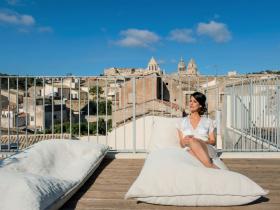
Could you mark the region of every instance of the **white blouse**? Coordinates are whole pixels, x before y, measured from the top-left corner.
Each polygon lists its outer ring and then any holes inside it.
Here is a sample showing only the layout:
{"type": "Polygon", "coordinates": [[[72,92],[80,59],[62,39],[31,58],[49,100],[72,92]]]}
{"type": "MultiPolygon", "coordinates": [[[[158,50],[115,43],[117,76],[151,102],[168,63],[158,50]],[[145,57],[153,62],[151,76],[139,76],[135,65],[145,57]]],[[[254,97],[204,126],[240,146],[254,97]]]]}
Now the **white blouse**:
{"type": "Polygon", "coordinates": [[[208,135],[214,131],[214,125],[213,120],[212,120],[209,118],[202,116],[201,116],[200,120],[196,128],[194,129],[190,122],[190,118],[188,117],[183,118],[180,128],[182,131],[184,136],[188,135],[192,135],[196,138],[200,139],[204,141],[208,141],[208,135]]]}

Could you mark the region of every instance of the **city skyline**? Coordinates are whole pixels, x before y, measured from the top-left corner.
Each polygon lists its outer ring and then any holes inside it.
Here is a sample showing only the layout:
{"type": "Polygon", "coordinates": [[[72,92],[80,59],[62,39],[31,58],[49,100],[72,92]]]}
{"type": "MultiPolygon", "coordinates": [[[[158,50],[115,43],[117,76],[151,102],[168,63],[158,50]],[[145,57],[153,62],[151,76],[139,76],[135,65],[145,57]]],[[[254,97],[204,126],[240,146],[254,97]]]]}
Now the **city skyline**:
{"type": "Polygon", "coordinates": [[[98,75],[103,73],[104,69],[112,67],[135,67],[146,68],[148,62],[152,56],[157,60],[161,68],[167,73],[177,72],[177,64],[182,56],[187,63],[192,57],[196,61],[200,73],[209,75],[214,74],[221,74],[225,75],[228,71],[235,70],[239,73],[246,73],[272,69],[280,69],[280,23],[278,22],[280,15],[277,11],[280,5],[277,0],[263,1],[244,1],[225,2],[221,1],[182,1],[178,0],[162,2],[158,1],[136,1],[132,2],[124,0],[116,1],[109,0],[103,1],[60,1],[2,0],[0,4],[0,43],[1,47],[0,58],[0,72],[9,74],[22,75],[65,75],[69,73],[76,75],[98,75]]]}

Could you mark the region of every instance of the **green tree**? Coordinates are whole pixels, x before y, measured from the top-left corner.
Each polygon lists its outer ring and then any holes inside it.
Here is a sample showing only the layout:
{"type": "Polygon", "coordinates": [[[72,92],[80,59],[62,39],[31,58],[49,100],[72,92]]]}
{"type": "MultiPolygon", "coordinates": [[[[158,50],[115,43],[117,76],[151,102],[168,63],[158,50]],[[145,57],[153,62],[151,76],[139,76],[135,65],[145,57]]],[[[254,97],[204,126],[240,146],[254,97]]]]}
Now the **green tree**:
{"type": "MultiPolygon", "coordinates": [[[[96,135],[97,133],[97,122],[93,122],[89,123],[89,128],[87,122],[84,122],[80,124],[81,135],[87,135],[88,133],[88,127],[89,129],[89,134],[94,135],[96,135]]],[[[106,135],[106,122],[103,118],[99,118],[98,123],[98,134],[100,135],[106,135]]],[[[72,123],[72,134],[74,135],[78,135],[79,133],[79,123],[72,123]]],[[[64,124],[63,122],[63,133],[70,133],[70,124],[69,122],[65,122],[64,124]]],[[[61,124],[59,123],[54,125],[54,133],[56,134],[60,134],[61,132],[61,124]]],[[[107,132],[110,132],[112,129],[112,121],[111,119],[107,121],[107,132]]],[[[45,133],[52,133],[51,129],[46,129],[45,133]]]]}
{"type": "Polygon", "coordinates": [[[100,97],[104,92],[102,88],[103,87],[98,86],[94,85],[96,86],[91,87],[89,91],[89,93],[94,97],[92,98],[97,99],[97,89],[98,91],[98,99],[102,97],[100,97]]]}
{"type": "MultiPolygon", "coordinates": [[[[102,101],[104,100],[98,102],[98,114],[101,115],[106,115],[106,101],[102,101]]],[[[96,101],[90,101],[89,106],[89,111],[90,115],[96,115],[97,111],[97,105],[96,101]]],[[[112,115],[112,101],[107,101],[107,115],[112,115]]]]}

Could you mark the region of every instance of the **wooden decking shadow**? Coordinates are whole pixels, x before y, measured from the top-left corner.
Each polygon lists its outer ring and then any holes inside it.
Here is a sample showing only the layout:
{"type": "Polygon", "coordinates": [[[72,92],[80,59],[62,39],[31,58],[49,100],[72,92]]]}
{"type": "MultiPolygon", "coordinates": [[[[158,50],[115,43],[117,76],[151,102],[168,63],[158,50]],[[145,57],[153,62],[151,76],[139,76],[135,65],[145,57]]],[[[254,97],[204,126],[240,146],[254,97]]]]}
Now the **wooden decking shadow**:
{"type": "Polygon", "coordinates": [[[269,202],[270,199],[266,197],[262,197],[264,196],[261,197],[258,199],[248,204],[246,204],[243,206],[254,205],[262,203],[269,202]]]}
{"type": "Polygon", "coordinates": [[[102,172],[113,160],[114,159],[104,158],[101,163],[97,169],[93,174],[78,191],[59,209],[75,209],[75,206],[76,208],[78,202],[90,188],[94,183],[98,177],[102,172]]]}

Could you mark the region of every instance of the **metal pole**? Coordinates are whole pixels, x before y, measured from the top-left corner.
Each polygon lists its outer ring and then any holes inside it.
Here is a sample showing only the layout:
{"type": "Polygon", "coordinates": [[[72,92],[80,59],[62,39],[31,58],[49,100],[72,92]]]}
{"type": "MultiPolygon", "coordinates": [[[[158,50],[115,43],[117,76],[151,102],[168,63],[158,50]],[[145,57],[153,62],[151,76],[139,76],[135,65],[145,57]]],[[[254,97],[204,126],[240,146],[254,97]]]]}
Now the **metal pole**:
{"type": "Polygon", "coordinates": [[[127,106],[126,101],[126,79],[124,76],[124,89],[123,87],[124,91],[123,97],[124,99],[124,104],[123,102],[124,108],[123,107],[124,113],[124,127],[123,125],[124,129],[124,149],[126,149],[126,110],[127,112],[126,108],[126,104],[127,106]]]}
{"type": "Polygon", "coordinates": [[[10,79],[8,76],[8,151],[10,151],[10,79]]]}
{"type": "MultiPolygon", "coordinates": [[[[269,117],[270,113],[269,112],[269,108],[270,104],[269,103],[270,101],[269,88],[268,80],[264,80],[266,81],[266,103],[267,101],[266,106],[266,121],[265,119],[266,124],[265,122],[266,126],[265,124],[266,130],[266,136],[265,140],[268,141],[269,137],[269,130],[268,132],[269,126],[269,117]]],[[[267,146],[269,146],[268,150],[270,150],[270,146],[271,146],[270,142],[266,142],[270,145],[267,146]]]]}
{"type": "MultiPolygon", "coordinates": [[[[117,85],[116,80],[117,79],[115,76],[114,85],[115,85],[114,90],[115,90],[114,97],[114,108],[115,115],[116,117],[117,115],[117,105],[116,101],[117,91],[117,87],[116,83],[117,85]]],[[[115,145],[115,149],[117,150],[117,132],[116,134],[117,130],[117,124],[116,120],[117,118],[115,117],[115,124],[114,129],[115,127],[114,131],[115,137],[115,143],[114,141],[115,145]]]]}
{"type": "Polygon", "coordinates": [[[79,89],[78,96],[78,100],[79,112],[78,119],[79,117],[78,122],[79,120],[78,127],[79,127],[78,129],[79,131],[78,132],[79,140],[81,137],[81,101],[80,96],[81,98],[80,89],[80,79],[82,78],[79,78],[78,83],[79,89]]]}
{"type": "Polygon", "coordinates": [[[88,120],[87,124],[88,132],[88,142],[89,140],[89,136],[90,132],[89,127],[89,119],[90,105],[90,98],[89,100],[90,96],[90,89],[89,78],[88,80],[88,111],[87,115],[88,119],[87,122],[88,120]]]}
{"type": "MultiPolygon", "coordinates": [[[[276,140],[277,150],[280,151],[280,103],[278,103],[276,104],[277,108],[277,116],[276,114],[277,118],[277,138],[276,140]]],[[[280,77],[278,77],[277,80],[277,102],[279,102],[280,100],[280,77]]]]}
{"type": "Polygon", "coordinates": [[[2,86],[2,77],[0,77],[0,153],[2,149],[2,143],[1,139],[2,135],[2,122],[1,124],[2,118],[2,92],[1,94],[2,86]]]}
{"type": "Polygon", "coordinates": [[[63,139],[63,78],[61,78],[61,139],[63,139]]]}
{"type": "Polygon", "coordinates": [[[54,86],[53,77],[51,81],[52,81],[52,138],[54,138],[54,86]]]}
{"type": "MultiPolygon", "coordinates": [[[[252,93],[253,95],[252,91],[253,87],[252,79],[250,79],[250,92],[249,107],[249,120],[250,136],[252,136],[252,93]]],[[[250,140],[250,151],[252,151],[252,140],[250,140]]]]}
{"type": "Polygon", "coordinates": [[[108,104],[108,97],[107,99],[108,95],[108,86],[107,88],[108,84],[108,78],[106,78],[105,81],[105,109],[106,115],[105,117],[106,121],[106,125],[105,123],[106,127],[106,145],[108,145],[108,106],[107,108],[108,104]]]}
{"type": "Polygon", "coordinates": [[[26,104],[25,110],[26,108],[25,113],[26,111],[25,115],[26,114],[25,118],[26,122],[25,121],[26,125],[25,138],[25,144],[27,148],[28,144],[28,115],[29,111],[28,104],[28,89],[27,85],[28,83],[27,79],[28,80],[26,76],[25,81],[25,100],[26,98],[25,106],[26,104]]]}
{"type": "Polygon", "coordinates": [[[161,106],[162,112],[161,110],[162,116],[163,118],[163,106],[164,108],[163,103],[163,81],[164,83],[163,78],[165,76],[162,75],[160,79],[161,81],[161,104],[162,108],[161,106]]]}
{"type": "Polygon", "coordinates": [[[136,84],[135,86],[136,80],[135,82],[135,77],[133,77],[132,81],[133,85],[132,83],[133,87],[133,153],[136,153],[136,86],[135,88],[136,84]]]}
{"type": "Polygon", "coordinates": [[[96,129],[97,135],[97,142],[98,144],[99,132],[99,82],[97,77],[97,85],[96,92],[97,98],[96,102],[97,106],[96,114],[97,124],[96,128],[97,130],[96,129]]]}
{"type": "Polygon", "coordinates": [[[45,140],[45,130],[46,128],[45,119],[46,121],[45,116],[45,79],[43,76],[43,135],[45,140]]]}
{"type": "Polygon", "coordinates": [[[17,147],[16,151],[18,152],[19,144],[19,105],[18,107],[19,103],[19,98],[18,100],[19,96],[19,93],[18,95],[19,89],[19,85],[18,76],[16,81],[17,83],[17,87],[16,102],[16,125],[17,141],[17,147]]]}
{"type": "Polygon", "coordinates": [[[33,106],[34,112],[34,139],[37,133],[36,120],[37,115],[36,117],[36,109],[37,111],[36,107],[37,103],[36,102],[36,77],[34,77],[34,108],[33,106]]]}
{"type": "Polygon", "coordinates": [[[146,83],[145,85],[146,77],[144,76],[142,76],[143,83],[141,84],[143,84],[142,89],[143,87],[143,116],[142,114],[143,118],[143,125],[144,137],[143,142],[144,140],[143,145],[144,149],[146,149],[146,136],[145,121],[146,112],[145,110],[146,106],[145,108],[146,98],[146,86],[145,88],[146,83]]]}
{"type": "Polygon", "coordinates": [[[241,115],[241,149],[240,147],[241,151],[243,150],[244,138],[244,121],[245,107],[246,107],[244,103],[244,89],[243,78],[241,78],[241,111],[240,109],[241,115]]]}
{"type": "Polygon", "coordinates": [[[70,103],[69,115],[69,119],[70,125],[69,123],[70,131],[69,139],[71,139],[72,135],[72,83],[73,77],[71,77],[70,86],[70,92],[69,97],[70,95],[70,101],[69,99],[70,103]]]}
{"type": "MultiPolygon", "coordinates": [[[[170,115],[171,119],[173,116],[172,111],[173,113],[173,107],[172,107],[174,99],[173,99],[171,95],[170,96],[170,115]]],[[[170,91],[172,95],[173,91],[173,79],[174,78],[170,77],[170,89],[172,91],[170,91]]]]}

